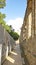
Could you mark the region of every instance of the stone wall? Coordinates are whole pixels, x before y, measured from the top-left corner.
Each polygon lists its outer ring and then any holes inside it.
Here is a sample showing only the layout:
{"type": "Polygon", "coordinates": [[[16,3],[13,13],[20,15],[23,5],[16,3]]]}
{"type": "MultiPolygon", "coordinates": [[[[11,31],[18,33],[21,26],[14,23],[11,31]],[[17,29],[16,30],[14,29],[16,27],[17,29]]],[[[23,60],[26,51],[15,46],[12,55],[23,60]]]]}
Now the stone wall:
{"type": "Polygon", "coordinates": [[[25,15],[22,27],[21,29],[20,40],[19,39],[20,43],[21,53],[22,57],[24,57],[25,65],[36,65],[36,3],[35,5],[36,1],[36,0],[27,0],[27,6],[25,15]]]}
{"type": "Polygon", "coordinates": [[[5,59],[9,54],[14,47],[15,43],[15,42],[11,36],[9,34],[3,27],[4,26],[0,25],[0,65],[4,62],[5,59]]]}

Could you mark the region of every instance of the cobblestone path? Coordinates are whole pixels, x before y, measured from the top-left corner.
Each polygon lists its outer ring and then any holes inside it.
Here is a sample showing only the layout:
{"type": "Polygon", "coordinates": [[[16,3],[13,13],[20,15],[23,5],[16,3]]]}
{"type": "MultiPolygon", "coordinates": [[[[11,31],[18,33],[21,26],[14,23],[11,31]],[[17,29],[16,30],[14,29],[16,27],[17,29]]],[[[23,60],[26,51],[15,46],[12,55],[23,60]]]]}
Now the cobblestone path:
{"type": "Polygon", "coordinates": [[[16,44],[15,48],[14,49],[6,59],[6,60],[3,65],[22,65],[21,55],[20,50],[19,44],[16,44]]]}

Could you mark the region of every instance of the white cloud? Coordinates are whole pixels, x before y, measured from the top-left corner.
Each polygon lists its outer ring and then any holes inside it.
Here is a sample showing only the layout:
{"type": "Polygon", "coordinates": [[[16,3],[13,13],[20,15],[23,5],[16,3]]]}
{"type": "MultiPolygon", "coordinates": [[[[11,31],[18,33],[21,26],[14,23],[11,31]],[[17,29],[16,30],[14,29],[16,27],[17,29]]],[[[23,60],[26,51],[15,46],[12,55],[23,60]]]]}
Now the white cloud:
{"type": "Polygon", "coordinates": [[[21,18],[15,18],[17,19],[13,20],[12,19],[7,22],[8,25],[12,25],[13,29],[15,29],[15,31],[20,31],[21,25],[22,27],[23,19],[21,18]]]}

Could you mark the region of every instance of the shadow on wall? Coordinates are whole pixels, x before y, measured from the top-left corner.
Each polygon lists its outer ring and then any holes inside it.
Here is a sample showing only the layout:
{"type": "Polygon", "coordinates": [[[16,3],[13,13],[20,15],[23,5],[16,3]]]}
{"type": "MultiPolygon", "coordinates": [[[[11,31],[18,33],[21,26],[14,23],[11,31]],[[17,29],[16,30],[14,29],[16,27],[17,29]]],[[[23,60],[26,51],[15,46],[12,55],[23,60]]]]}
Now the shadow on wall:
{"type": "Polygon", "coordinates": [[[36,34],[34,37],[30,37],[27,42],[25,41],[24,40],[21,44],[20,42],[21,54],[21,55],[24,59],[25,63],[25,65],[32,65],[30,64],[35,65],[36,63],[36,34]]]}
{"type": "Polygon", "coordinates": [[[21,51],[21,55],[23,59],[24,58],[25,65],[30,65],[28,60],[25,54],[23,46],[20,47],[21,51]]]}

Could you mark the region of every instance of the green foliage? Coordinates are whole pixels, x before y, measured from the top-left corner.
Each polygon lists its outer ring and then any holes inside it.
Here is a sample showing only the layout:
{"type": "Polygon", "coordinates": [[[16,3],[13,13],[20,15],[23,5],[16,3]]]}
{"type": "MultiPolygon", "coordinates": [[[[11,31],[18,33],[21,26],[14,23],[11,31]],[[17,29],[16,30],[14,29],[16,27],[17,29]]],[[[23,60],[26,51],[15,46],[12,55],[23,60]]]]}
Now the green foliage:
{"type": "Polygon", "coordinates": [[[11,26],[6,25],[4,26],[5,28],[8,32],[13,38],[14,40],[18,40],[19,36],[18,33],[14,32],[13,29],[11,31],[11,26]]]}
{"type": "Polygon", "coordinates": [[[4,26],[6,24],[4,20],[5,16],[6,17],[4,13],[3,15],[0,11],[0,24],[2,24],[4,26]]]}
{"type": "Polygon", "coordinates": [[[13,31],[11,31],[10,34],[13,38],[14,40],[18,40],[19,36],[18,33],[17,33],[13,31]]]}
{"type": "Polygon", "coordinates": [[[6,0],[0,0],[0,8],[4,8],[6,5],[6,0]]]}
{"type": "MultiPolygon", "coordinates": [[[[2,25],[8,32],[13,38],[14,40],[18,40],[19,36],[15,31],[14,33],[14,30],[10,24],[10,26],[6,25],[5,21],[4,20],[5,16],[6,17],[4,13],[3,15],[0,11],[0,24],[2,24],[2,25]]],[[[0,0],[0,9],[5,7],[6,3],[6,0],[0,0]]]]}
{"type": "Polygon", "coordinates": [[[4,13],[3,15],[0,11],[0,20],[5,18],[6,16],[4,13]]]}
{"type": "Polygon", "coordinates": [[[0,24],[2,24],[4,26],[6,24],[4,20],[0,20],[0,24]]]}
{"type": "Polygon", "coordinates": [[[4,27],[7,31],[9,34],[11,31],[11,30],[10,26],[6,25],[4,27]]]}

